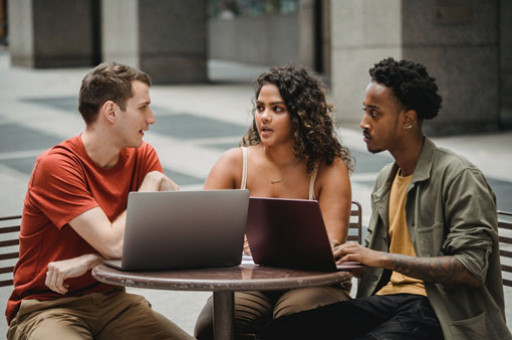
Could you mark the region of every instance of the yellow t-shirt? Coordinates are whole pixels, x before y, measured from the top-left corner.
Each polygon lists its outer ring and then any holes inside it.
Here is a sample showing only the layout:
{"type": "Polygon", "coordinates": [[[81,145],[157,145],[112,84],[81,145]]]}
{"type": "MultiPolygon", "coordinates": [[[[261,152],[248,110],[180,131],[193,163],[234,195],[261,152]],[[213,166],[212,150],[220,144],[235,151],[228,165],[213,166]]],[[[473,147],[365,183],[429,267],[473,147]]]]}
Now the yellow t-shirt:
{"type": "MultiPolygon", "coordinates": [[[[411,240],[406,221],[405,206],[407,194],[407,190],[412,179],[412,175],[405,177],[399,176],[400,170],[394,178],[391,190],[389,204],[389,229],[388,233],[390,241],[390,245],[389,252],[392,253],[412,256],[416,256],[416,254],[411,240]]],[[[424,285],[422,280],[407,276],[393,270],[389,283],[377,292],[377,295],[387,295],[405,293],[427,296],[424,285]]]]}

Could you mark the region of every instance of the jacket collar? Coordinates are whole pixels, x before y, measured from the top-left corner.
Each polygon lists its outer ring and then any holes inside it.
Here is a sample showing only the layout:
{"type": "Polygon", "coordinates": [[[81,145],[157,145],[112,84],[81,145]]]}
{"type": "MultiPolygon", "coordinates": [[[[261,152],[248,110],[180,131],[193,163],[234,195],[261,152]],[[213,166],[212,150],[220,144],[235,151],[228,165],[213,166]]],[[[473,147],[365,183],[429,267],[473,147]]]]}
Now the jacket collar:
{"type": "Polygon", "coordinates": [[[427,180],[431,177],[431,173],[436,150],[437,148],[435,144],[427,137],[424,137],[424,141],[422,149],[419,156],[417,164],[414,171],[412,180],[411,185],[415,183],[427,180]]]}
{"type": "MultiPolygon", "coordinates": [[[[411,189],[415,183],[427,180],[431,177],[431,172],[435,154],[436,146],[428,137],[424,137],[424,141],[417,164],[415,168],[410,186],[411,189]]],[[[378,201],[386,197],[389,193],[392,184],[398,170],[398,166],[395,161],[394,163],[388,166],[384,170],[385,176],[386,178],[384,184],[374,192],[374,200],[378,201]]]]}

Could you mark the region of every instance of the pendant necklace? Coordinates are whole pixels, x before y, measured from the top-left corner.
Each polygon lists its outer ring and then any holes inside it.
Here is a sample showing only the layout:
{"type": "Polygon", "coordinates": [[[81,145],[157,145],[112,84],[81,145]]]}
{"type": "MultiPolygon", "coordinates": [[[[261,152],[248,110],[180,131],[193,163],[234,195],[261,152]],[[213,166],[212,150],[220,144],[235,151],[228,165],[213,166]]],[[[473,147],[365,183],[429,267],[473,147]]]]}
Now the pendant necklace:
{"type": "MultiPolygon", "coordinates": [[[[271,177],[269,177],[270,183],[271,185],[283,182],[286,176],[281,176],[281,177],[276,179],[271,177]]],[[[300,159],[297,159],[292,165],[288,165],[287,168],[290,167],[295,167],[300,161],[300,159]]],[[[270,170],[270,167],[267,168],[270,170]]]]}
{"type": "Polygon", "coordinates": [[[284,179],[284,177],[279,178],[281,179],[274,179],[270,178],[270,183],[273,184],[279,183],[283,181],[284,179]]]}

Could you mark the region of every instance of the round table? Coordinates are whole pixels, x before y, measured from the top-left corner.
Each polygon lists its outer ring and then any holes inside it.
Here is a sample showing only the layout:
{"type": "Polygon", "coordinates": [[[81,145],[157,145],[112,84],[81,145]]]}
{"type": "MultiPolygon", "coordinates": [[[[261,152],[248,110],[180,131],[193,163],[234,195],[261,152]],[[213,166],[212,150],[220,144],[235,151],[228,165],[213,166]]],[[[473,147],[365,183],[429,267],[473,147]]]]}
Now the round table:
{"type": "Polygon", "coordinates": [[[234,306],[234,291],[261,290],[283,290],[296,288],[337,284],[351,279],[351,274],[345,271],[327,272],[310,271],[269,267],[260,266],[252,264],[242,264],[241,266],[233,267],[178,270],[129,272],[115,269],[105,265],[99,265],[93,269],[92,274],[97,280],[108,284],[151,289],[197,291],[212,291],[214,306],[214,325],[215,339],[224,339],[228,340],[234,338],[233,322],[234,306]]]}

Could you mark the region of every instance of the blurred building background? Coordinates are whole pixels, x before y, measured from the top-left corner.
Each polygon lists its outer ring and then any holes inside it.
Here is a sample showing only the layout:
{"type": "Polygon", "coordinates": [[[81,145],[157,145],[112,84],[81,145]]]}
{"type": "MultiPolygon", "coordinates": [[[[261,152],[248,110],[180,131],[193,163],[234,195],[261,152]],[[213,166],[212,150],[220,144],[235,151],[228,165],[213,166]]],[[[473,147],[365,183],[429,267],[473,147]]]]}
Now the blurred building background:
{"type": "Polygon", "coordinates": [[[438,82],[444,101],[442,113],[438,118],[424,125],[428,134],[445,135],[497,131],[512,128],[512,0],[220,0],[0,0],[0,43],[8,44],[12,65],[31,68],[51,68],[92,66],[104,61],[117,61],[137,66],[149,73],[157,84],[205,83],[210,81],[207,64],[209,60],[221,60],[268,67],[285,63],[301,64],[318,72],[329,86],[336,109],[336,120],[341,125],[356,126],[360,118],[362,94],[369,80],[368,69],[376,62],[388,56],[411,59],[425,64],[438,82]]]}

